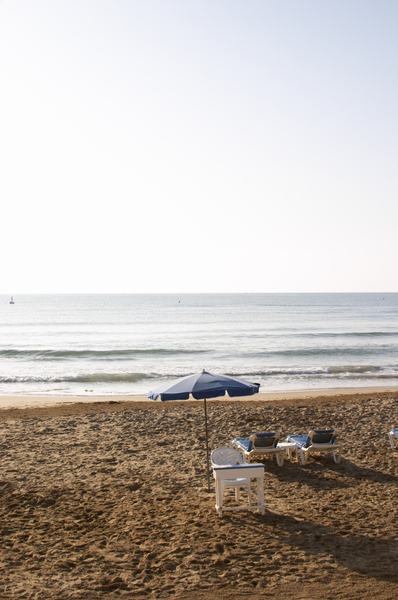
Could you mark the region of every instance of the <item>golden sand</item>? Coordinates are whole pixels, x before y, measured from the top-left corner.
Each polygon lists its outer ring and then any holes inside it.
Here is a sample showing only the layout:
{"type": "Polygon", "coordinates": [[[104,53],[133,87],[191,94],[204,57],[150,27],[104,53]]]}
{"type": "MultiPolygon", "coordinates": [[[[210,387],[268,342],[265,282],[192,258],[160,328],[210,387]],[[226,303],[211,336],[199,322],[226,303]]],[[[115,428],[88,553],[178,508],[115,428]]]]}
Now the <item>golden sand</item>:
{"type": "Polygon", "coordinates": [[[342,464],[336,465],[329,454],[311,457],[308,466],[287,460],[282,468],[267,459],[264,484],[267,510],[264,516],[254,512],[226,513],[222,520],[216,515],[214,490],[207,492],[205,469],[203,403],[198,401],[160,403],[122,398],[86,402],[71,398],[66,405],[58,398],[35,399],[30,408],[17,408],[22,398],[11,398],[10,407],[0,410],[0,598],[68,599],[149,598],[225,599],[229,598],[340,599],[395,598],[398,580],[398,452],[390,448],[386,432],[398,424],[398,390],[350,390],[313,394],[263,394],[251,400],[217,400],[208,402],[210,447],[227,446],[233,437],[279,428],[284,434],[305,433],[311,428],[337,427],[343,450],[342,464]]]}

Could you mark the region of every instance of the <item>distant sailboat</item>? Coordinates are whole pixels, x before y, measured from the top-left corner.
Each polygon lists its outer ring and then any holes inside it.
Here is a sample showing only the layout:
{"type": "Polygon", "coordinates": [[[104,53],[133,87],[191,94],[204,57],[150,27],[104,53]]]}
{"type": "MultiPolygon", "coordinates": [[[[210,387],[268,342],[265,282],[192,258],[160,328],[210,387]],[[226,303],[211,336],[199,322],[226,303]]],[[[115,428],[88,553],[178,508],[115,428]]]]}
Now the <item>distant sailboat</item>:
{"type": "Polygon", "coordinates": [[[11,295],[11,299],[9,303],[11,304],[15,304],[15,303],[12,296],[11,295]]]}

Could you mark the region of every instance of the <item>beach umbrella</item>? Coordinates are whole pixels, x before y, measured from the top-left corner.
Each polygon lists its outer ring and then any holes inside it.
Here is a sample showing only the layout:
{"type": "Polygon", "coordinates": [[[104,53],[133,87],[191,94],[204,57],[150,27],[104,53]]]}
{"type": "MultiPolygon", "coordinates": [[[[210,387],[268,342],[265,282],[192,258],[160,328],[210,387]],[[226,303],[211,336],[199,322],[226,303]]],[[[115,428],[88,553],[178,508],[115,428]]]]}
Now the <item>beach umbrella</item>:
{"type": "Polygon", "coordinates": [[[216,375],[203,370],[201,373],[187,376],[162,385],[149,393],[147,397],[155,401],[160,397],[161,401],[176,400],[188,400],[191,394],[194,399],[204,399],[205,430],[208,491],[210,491],[210,477],[208,443],[207,412],[206,400],[210,398],[214,398],[223,396],[227,394],[231,397],[237,397],[251,395],[259,392],[260,383],[252,383],[245,380],[224,375],[216,375]]]}

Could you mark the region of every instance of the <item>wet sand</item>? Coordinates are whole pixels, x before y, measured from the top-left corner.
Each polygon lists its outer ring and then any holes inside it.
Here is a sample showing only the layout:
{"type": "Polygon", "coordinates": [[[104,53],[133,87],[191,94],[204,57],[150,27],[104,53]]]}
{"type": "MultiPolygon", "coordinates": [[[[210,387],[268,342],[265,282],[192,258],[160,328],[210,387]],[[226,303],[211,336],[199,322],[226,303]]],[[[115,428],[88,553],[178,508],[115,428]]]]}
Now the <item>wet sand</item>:
{"type": "Polygon", "coordinates": [[[0,598],[64,599],[161,598],[213,599],[282,597],[286,599],[368,598],[384,600],[395,597],[398,580],[398,452],[390,448],[386,432],[398,424],[398,390],[350,390],[335,392],[256,396],[256,400],[208,400],[210,447],[227,446],[233,437],[279,428],[283,434],[304,433],[311,428],[336,426],[343,449],[342,464],[336,465],[329,454],[312,457],[306,467],[288,459],[282,468],[267,459],[264,484],[267,509],[264,517],[256,512],[226,513],[222,520],[216,515],[214,485],[208,494],[205,470],[203,401],[156,403],[145,399],[117,398],[87,402],[53,398],[26,408],[13,407],[0,409],[0,598]]]}
{"type": "MultiPolygon", "coordinates": [[[[146,396],[99,396],[97,397],[87,394],[84,396],[45,396],[23,395],[0,395],[0,410],[6,408],[20,408],[47,407],[67,404],[109,402],[154,402],[146,396]]],[[[255,395],[250,399],[254,401],[266,401],[304,399],[309,399],[330,396],[336,397],[337,396],[378,393],[383,394],[387,392],[393,394],[398,393],[398,387],[392,388],[368,387],[370,388],[355,388],[333,389],[312,391],[278,392],[263,392],[255,395]]],[[[228,398],[230,402],[238,401],[241,399],[232,399],[228,398]]]]}

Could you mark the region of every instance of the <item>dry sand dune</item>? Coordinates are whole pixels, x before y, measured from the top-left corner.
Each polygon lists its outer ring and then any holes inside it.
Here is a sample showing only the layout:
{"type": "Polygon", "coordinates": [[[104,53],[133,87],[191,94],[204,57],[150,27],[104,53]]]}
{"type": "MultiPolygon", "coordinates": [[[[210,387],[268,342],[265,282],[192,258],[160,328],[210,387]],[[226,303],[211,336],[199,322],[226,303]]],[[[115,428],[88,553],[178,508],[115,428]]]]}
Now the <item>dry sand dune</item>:
{"type": "Polygon", "coordinates": [[[267,460],[265,480],[266,514],[244,512],[227,514],[220,520],[215,511],[214,485],[210,495],[206,490],[204,443],[203,406],[201,402],[150,403],[130,402],[86,403],[0,411],[0,598],[75,599],[140,598],[182,598],[202,600],[250,597],[263,598],[281,596],[286,599],[369,598],[395,598],[398,580],[398,453],[390,448],[386,434],[393,424],[398,424],[398,393],[375,393],[274,401],[209,401],[209,429],[212,448],[227,445],[233,437],[259,431],[281,429],[283,433],[304,433],[312,427],[337,426],[344,449],[342,463],[337,466],[329,455],[311,458],[307,467],[286,460],[282,469],[267,460]]]}

